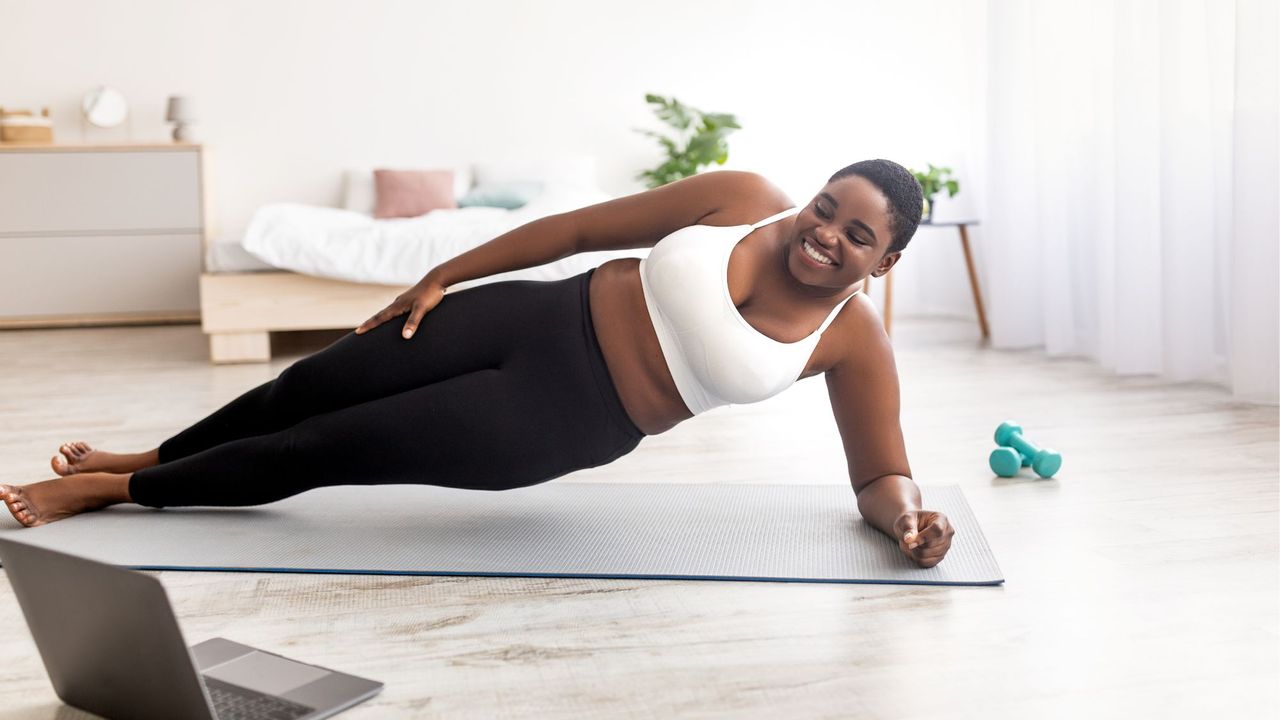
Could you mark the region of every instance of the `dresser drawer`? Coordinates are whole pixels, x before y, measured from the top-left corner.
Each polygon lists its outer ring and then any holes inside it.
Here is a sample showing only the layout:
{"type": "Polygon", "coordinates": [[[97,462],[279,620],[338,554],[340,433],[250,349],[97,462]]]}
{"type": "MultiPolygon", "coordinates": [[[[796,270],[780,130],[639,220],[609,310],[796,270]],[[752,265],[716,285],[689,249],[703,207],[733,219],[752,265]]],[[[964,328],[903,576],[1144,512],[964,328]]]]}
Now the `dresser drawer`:
{"type": "Polygon", "coordinates": [[[7,151],[0,154],[0,236],[49,234],[84,235],[114,231],[145,230],[179,233],[198,232],[201,227],[199,149],[95,152],[66,151],[52,152],[7,151]]]}
{"type": "Polygon", "coordinates": [[[199,233],[164,235],[0,237],[0,316],[32,316],[170,311],[199,312],[198,280],[201,270],[201,242],[199,233]]]}

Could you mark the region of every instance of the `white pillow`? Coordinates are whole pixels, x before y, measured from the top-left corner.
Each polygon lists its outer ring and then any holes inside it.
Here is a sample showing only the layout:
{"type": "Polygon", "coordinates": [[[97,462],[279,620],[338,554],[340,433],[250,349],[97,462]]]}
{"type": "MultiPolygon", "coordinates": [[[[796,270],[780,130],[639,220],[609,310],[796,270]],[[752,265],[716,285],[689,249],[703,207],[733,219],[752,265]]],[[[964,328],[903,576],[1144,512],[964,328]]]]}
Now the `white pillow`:
{"type": "Polygon", "coordinates": [[[500,160],[478,162],[473,165],[476,185],[516,182],[540,182],[545,184],[572,187],[584,190],[598,190],[595,156],[585,155],[567,155],[550,158],[537,158],[533,157],[513,158],[508,157],[500,160]]]}
{"type": "MultiPolygon", "coordinates": [[[[347,169],[344,174],[344,198],[343,207],[348,210],[372,215],[376,205],[376,194],[373,168],[347,169]]],[[[454,190],[455,200],[467,194],[472,186],[472,171],[468,165],[451,167],[454,171],[454,190]]]]}

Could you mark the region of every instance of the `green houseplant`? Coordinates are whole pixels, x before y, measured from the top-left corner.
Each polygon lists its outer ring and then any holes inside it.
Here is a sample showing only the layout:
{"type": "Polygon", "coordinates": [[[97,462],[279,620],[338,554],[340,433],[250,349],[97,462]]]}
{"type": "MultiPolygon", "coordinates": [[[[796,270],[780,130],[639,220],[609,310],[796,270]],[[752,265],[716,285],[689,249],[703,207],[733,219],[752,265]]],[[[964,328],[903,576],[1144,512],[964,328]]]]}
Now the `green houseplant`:
{"type": "Polygon", "coordinates": [[[948,197],[953,197],[959,192],[959,182],[952,174],[951,168],[945,167],[938,167],[928,163],[928,171],[911,170],[913,174],[922,187],[924,199],[922,222],[927,223],[932,221],[932,212],[934,208],[934,197],[945,188],[948,193],[948,197]]]}
{"type": "Polygon", "coordinates": [[[652,189],[697,173],[700,168],[714,162],[723,166],[728,157],[727,136],[741,127],[733,115],[725,113],[705,113],[673,99],[646,93],[645,98],[659,118],[678,131],[675,139],[651,130],[636,128],[637,132],[657,139],[667,153],[667,159],[655,168],[641,172],[635,179],[645,181],[647,188],[652,189]]]}

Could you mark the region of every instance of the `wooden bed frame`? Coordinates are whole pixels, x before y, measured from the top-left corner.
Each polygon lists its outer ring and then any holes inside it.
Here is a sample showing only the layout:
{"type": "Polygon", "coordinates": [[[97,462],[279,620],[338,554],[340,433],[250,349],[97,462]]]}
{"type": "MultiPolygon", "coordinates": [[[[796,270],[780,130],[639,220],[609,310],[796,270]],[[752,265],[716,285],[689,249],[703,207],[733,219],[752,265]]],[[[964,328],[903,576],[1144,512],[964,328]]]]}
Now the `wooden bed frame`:
{"type": "Polygon", "coordinates": [[[285,271],[274,272],[202,273],[200,280],[201,323],[203,332],[209,336],[210,356],[213,364],[270,361],[269,332],[274,331],[329,329],[353,329],[388,304],[408,287],[357,283],[316,277],[285,271]]]}

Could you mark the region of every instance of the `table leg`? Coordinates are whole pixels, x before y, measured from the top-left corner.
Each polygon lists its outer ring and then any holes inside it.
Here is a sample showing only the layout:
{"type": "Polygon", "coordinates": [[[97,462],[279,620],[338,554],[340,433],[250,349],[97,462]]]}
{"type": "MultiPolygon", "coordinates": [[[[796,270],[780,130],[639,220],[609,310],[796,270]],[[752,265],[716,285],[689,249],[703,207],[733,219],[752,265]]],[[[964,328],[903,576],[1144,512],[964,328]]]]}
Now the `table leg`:
{"type": "Polygon", "coordinates": [[[977,276],[971,252],[966,225],[960,224],[958,226],[970,282],[983,339],[989,339],[990,336],[977,276]]]}
{"type": "Polygon", "coordinates": [[[886,334],[891,336],[892,289],[893,281],[893,273],[891,269],[889,272],[884,275],[885,284],[884,319],[886,334]]]}

